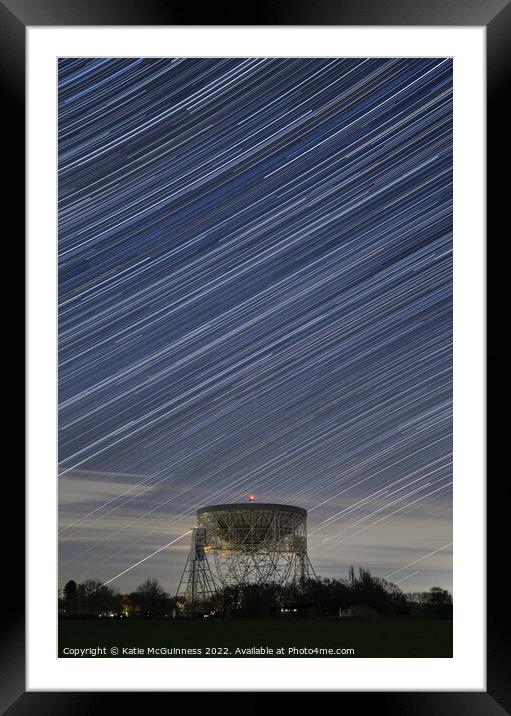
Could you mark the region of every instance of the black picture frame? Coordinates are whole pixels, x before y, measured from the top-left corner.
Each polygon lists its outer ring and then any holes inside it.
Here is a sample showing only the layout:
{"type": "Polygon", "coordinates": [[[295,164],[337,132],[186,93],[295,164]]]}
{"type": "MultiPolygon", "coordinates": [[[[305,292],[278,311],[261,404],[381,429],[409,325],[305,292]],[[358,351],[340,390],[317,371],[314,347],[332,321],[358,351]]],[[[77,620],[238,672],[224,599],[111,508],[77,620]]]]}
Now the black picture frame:
{"type": "MultiPolygon", "coordinates": [[[[482,0],[476,3],[465,0],[350,0],[320,0],[298,3],[287,0],[251,4],[247,13],[240,5],[229,9],[216,3],[199,10],[195,5],[162,0],[0,0],[0,79],[4,101],[4,169],[9,175],[5,205],[16,219],[12,235],[18,246],[24,246],[21,236],[24,213],[25,166],[24,162],[25,80],[25,39],[27,26],[132,25],[305,25],[360,25],[485,26],[487,30],[487,144],[488,183],[487,197],[488,235],[504,219],[506,183],[499,178],[499,170],[509,153],[506,143],[508,123],[505,111],[505,78],[510,72],[511,4],[504,0],[482,0]]],[[[429,714],[501,714],[511,711],[511,700],[505,655],[506,645],[502,620],[507,607],[502,602],[499,562],[505,521],[497,517],[504,487],[498,474],[488,485],[487,574],[487,692],[351,692],[342,694],[342,709],[361,708],[395,716],[429,714]]],[[[0,710],[13,716],[24,714],[89,714],[105,705],[118,710],[121,693],[75,692],[25,692],[25,607],[18,598],[14,607],[9,604],[3,609],[9,620],[0,647],[0,710]]],[[[9,545],[4,573],[22,594],[24,581],[24,558],[23,529],[19,527],[14,541],[11,526],[3,544],[9,545]]],[[[24,519],[24,480],[10,478],[9,504],[18,504],[18,518],[24,519]]],[[[147,693],[127,693],[132,709],[147,699],[147,693]]],[[[504,427],[497,427],[491,434],[495,446],[504,440],[504,427]]],[[[501,350],[489,354],[496,372],[501,350]]]]}

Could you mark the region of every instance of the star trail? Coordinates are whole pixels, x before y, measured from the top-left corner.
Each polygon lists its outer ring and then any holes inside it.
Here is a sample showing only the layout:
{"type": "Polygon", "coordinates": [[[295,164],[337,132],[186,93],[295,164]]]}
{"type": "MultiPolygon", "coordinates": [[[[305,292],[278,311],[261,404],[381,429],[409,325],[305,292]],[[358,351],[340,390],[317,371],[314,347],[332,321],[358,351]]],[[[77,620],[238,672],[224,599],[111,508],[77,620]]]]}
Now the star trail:
{"type": "Polygon", "coordinates": [[[367,567],[380,576],[391,575],[409,590],[452,586],[452,63],[450,58],[185,58],[65,58],[58,65],[59,445],[59,580],[122,576],[115,585],[128,591],[147,576],[157,576],[168,591],[176,589],[187,547],[196,509],[208,503],[246,501],[251,492],[262,502],[288,502],[308,509],[309,555],[321,576],[343,576],[350,563],[367,567]]]}

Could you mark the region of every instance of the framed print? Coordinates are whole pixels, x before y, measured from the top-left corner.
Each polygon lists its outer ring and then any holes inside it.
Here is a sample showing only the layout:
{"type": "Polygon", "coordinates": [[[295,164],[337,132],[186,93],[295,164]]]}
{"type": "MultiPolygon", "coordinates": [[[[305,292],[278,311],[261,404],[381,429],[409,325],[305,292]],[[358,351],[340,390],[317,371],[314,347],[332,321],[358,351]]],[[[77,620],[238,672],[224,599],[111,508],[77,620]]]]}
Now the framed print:
{"type": "MultiPolygon", "coordinates": [[[[499,553],[499,535],[486,531],[485,342],[486,128],[504,138],[500,102],[510,6],[407,5],[260,9],[248,20],[230,16],[191,18],[188,10],[145,4],[12,3],[1,4],[6,95],[16,119],[11,166],[19,168],[20,181],[11,185],[18,201],[24,174],[17,154],[26,110],[27,364],[26,605],[17,602],[5,654],[4,707],[11,713],[92,709],[105,692],[228,691],[340,691],[390,712],[503,713],[508,706],[498,624],[492,624],[493,582],[486,587],[487,558],[499,553]]],[[[11,534],[16,562],[23,544],[11,534]]]]}

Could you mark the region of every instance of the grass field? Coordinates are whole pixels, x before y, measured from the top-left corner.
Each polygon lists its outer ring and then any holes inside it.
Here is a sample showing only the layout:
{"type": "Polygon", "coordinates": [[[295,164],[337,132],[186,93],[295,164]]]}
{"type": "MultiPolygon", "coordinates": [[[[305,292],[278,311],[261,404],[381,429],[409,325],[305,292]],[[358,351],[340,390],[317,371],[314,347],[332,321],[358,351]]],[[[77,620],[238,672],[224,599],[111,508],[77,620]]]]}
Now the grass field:
{"type": "Polygon", "coordinates": [[[178,656],[233,657],[332,657],[336,658],[393,657],[452,657],[452,621],[404,618],[363,620],[347,619],[342,621],[323,618],[301,618],[293,619],[223,619],[118,620],[114,619],[80,620],[62,619],[59,624],[59,656],[64,658],[89,657],[93,656],[130,658],[137,657],[157,658],[178,656]],[[313,649],[308,653],[288,651],[290,647],[313,649]],[[237,650],[248,650],[263,647],[267,650],[263,654],[237,650]],[[196,650],[188,654],[171,652],[176,648],[196,650]],[[67,650],[102,649],[93,653],[77,651],[70,654],[67,650]],[[315,649],[331,649],[334,653],[314,652],[315,649]],[[134,648],[142,651],[122,652],[134,648]],[[339,649],[352,651],[334,652],[339,649]]]}

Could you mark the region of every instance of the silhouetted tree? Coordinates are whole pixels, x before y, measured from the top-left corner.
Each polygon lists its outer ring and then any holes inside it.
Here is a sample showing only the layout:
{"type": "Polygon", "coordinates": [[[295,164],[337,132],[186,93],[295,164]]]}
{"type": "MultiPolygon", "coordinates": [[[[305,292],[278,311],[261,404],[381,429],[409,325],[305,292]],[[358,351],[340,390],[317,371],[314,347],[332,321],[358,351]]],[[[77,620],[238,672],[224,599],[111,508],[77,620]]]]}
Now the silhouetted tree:
{"type": "Polygon", "coordinates": [[[104,585],[99,581],[95,579],[88,579],[79,584],[77,589],[80,608],[80,612],[84,614],[97,615],[106,612],[117,611],[120,603],[120,595],[116,593],[110,588],[104,585]]]}
{"type": "Polygon", "coordinates": [[[448,591],[438,587],[432,587],[427,595],[426,610],[427,615],[436,618],[452,618],[452,596],[448,591]]]}
{"type": "Polygon", "coordinates": [[[73,580],[69,580],[64,587],[63,592],[62,606],[68,614],[73,614],[77,612],[79,607],[79,601],[77,583],[73,580]]]}
{"type": "Polygon", "coordinates": [[[241,610],[243,616],[249,617],[269,615],[279,606],[279,589],[278,585],[272,584],[251,584],[243,586],[241,597],[242,597],[241,610]]]}
{"type": "Polygon", "coordinates": [[[169,597],[157,579],[153,578],[149,578],[139,585],[135,591],[128,596],[141,613],[147,616],[161,614],[169,605],[169,597]]]}
{"type": "Polygon", "coordinates": [[[317,580],[310,580],[306,586],[306,594],[310,596],[310,599],[317,602],[321,608],[321,612],[328,614],[337,614],[340,607],[344,609],[351,605],[353,601],[351,589],[348,582],[329,578],[324,578],[317,580]]]}

